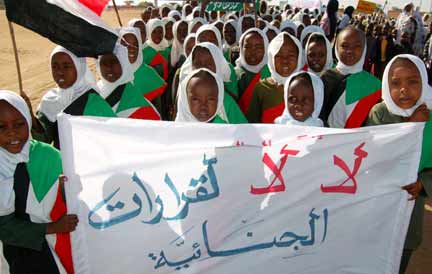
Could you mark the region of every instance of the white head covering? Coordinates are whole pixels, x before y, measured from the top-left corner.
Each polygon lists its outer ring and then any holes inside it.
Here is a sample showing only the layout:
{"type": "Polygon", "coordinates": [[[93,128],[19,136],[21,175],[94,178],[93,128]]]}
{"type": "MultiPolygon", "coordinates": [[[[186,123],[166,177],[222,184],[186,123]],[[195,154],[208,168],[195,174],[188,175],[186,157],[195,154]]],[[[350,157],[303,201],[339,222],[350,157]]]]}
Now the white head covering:
{"type": "Polygon", "coordinates": [[[308,66],[308,71],[315,74],[319,75],[320,73],[324,71],[332,68],[333,64],[333,58],[331,45],[324,33],[317,32],[313,32],[309,37],[305,46],[305,59],[306,63],[308,66]],[[319,36],[323,37],[324,40],[326,45],[326,56],[327,54],[326,61],[325,66],[324,66],[322,71],[318,72],[313,71],[310,67],[308,63],[307,54],[308,49],[311,37],[313,37],[314,36],[319,36]]]}
{"type": "Polygon", "coordinates": [[[236,46],[238,44],[240,35],[241,33],[238,28],[238,24],[236,20],[232,19],[228,19],[224,24],[224,28],[225,30],[225,26],[229,24],[230,25],[233,27],[236,33],[236,39],[235,43],[231,44],[227,44],[229,43],[224,39],[224,47],[223,45],[224,50],[228,49],[230,47],[236,46]]]}
{"type": "Polygon", "coordinates": [[[305,27],[302,32],[300,36],[300,41],[303,46],[303,44],[304,40],[308,34],[313,33],[320,33],[324,35],[325,35],[325,33],[323,29],[321,27],[313,25],[311,25],[306,27],[305,27]]]}
{"type": "Polygon", "coordinates": [[[277,27],[271,25],[267,25],[267,27],[263,29],[263,31],[267,36],[267,32],[271,30],[275,32],[276,36],[277,35],[281,32],[277,27]]]}
{"type": "Polygon", "coordinates": [[[0,147],[0,216],[8,215],[14,212],[15,208],[14,204],[15,200],[15,195],[13,187],[14,183],[14,175],[16,167],[19,163],[25,163],[29,161],[30,142],[30,130],[32,126],[32,120],[30,112],[26,103],[20,96],[10,91],[4,90],[0,90],[0,101],[4,100],[20,112],[26,121],[29,129],[29,138],[19,153],[13,154],[0,147]]]}
{"type": "Polygon", "coordinates": [[[207,23],[206,20],[201,17],[196,17],[191,20],[187,20],[189,21],[188,29],[188,33],[190,34],[195,25],[199,22],[200,23],[203,25],[205,25],[207,23]]]}
{"type": "Polygon", "coordinates": [[[185,23],[187,26],[187,22],[184,20],[180,20],[176,22],[173,27],[173,40],[172,47],[170,55],[171,66],[174,67],[177,63],[179,61],[180,57],[183,53],[184,52],[183,45],[178,39],[177,34],[178,28],[180,24],[185,23]]]}
{"type": "Polygon", "coordinates": [[[303,68],[304,64],[303,59],[303,49],[300,43],[297,38],[284,32],[282,32],[276,36],[269,45],[268,56],[268,67],[271,73],[272,78],[279,84],[284,84],[288,77],[284,77],[279,74],[276,70],[274,61],[275,57],[279,51],[283,44],[285,35],[294,42],[298,49],[298,57],[297,66],[293,73],[299,71],[303,68]]]}
{"type": "Polygon", "coordinates": [[[98,88],[101,96],[104,98],[108,97],[118,86],[125,84],[134,80],[134,71],[133,67],[130,63],[128,57],[128,51],[126,47],[122,45],[117,44],[114,49],[113,53],[117,58],[119,62],[122,69],[122,73],[119,79],[114,82],[110,82],[105,79],[102,75],[100,67],[100,63],[102,58],[102,56],[99,57],[96,63],[97,70],[100,76],[100,80],[97,83],[98,88]]]}
{"type": "Polygon", "coordinates": [[[137,39],[138,43],[138,55],[136,60],[132,65],[134,72],[139,69],[143,62],[143,54],[142,50],[143,46],[141,39],[141,36],[139,28],[131,27],[123,27],[119,29],[119,35],[120,39],[126,34],[130,34],[134,35],[137,39]]]}
{"type": "Polygon", "coordinates": [[[423,61],[418,57],[413,55],[407,54],[402,54],[394,57],[388,64],[385,69],[383,74],[382,85],[382,98],[386,105],[388,109],[392,114],[404,117],[410,117],[418,107],[422,104],[426,103],[428,109],[432,109],[432,89],[428,83],[428,76],[426,68],[423,61]],[[417,68],[419,72],[421,77],[422,87],[421,96],[414,106],[408,109],[403,109],[396,105],[391,97],[390,93],[389,80],[389,72],[392,65],[397,59],[407,59],[413,63],[417,68]]]}
{"type": "Polygon", "coordinates": [[[146,28],[147,26],[147,38],[148,36],[147,43],[148,45],[157,51],[161,51],[165,49],[169,46],[168,42],[165,38],[165,25],[163,21],[159,19],[155,18],[154,19],[150,19],[147,23],[146,28]],[[157,27],[162,27],[162,37],[163,37],[160,43],[156,44],[152,39],[151,35],[152,33],[157,27]]]}
{"type": "Polygon", "coordinates": [[[192,34],[187,35],[184,41],[183,47],[183,51],[182,53],[185,57],[187,56],[186,51],[186,46],[189,40],[192,39],[195,41],[196,41],[196,34],[194,33],[190,33],[192,34]]]}
{"type": "Polygon", "coordinates": [[[187,19],[186,10],[188,6],[193,7],[189,4],[185,4],[182,8],[182,16],[181,14],[182,19],[186,20],[187,19]]]}
{"type": "Polygon", "coordinates": [[[168,15],[169,18],[172,18],[177,21],[174,17],[175,15],[176,17],[176,15],[180,17],[181,20],[182,16],[182,15],[179,11],[175,10],[171,10],[168,15]]]}
{"type": "Polygon", "coordinates": [[[283,21],[280,26],[280,31],[282,31],[286,28],[290,28],[294,30],[295,35],[297,35],[297,25],[293,22],[289,20],[285,20],[287,21],[283,21]]]}
{"type": "Polygon", "coordinates": [[[208,42],[203,42],[205,43],[200,43],[195,46],[183,65],[182,66],[180,71],[180,75],[179,79],[181,81],[187,77],[194,69],[192,66],[192,59],[194,51],[198,48],[206,48],[210,53],[216,66],[216,74],[221,77],[224,82],[230,82],[231,71],[229,66],[226,60],[223,55],[222,51],[213,44],[208,42]]]}
{"type": "Polygon", "coordinates": [[[222,40],[220,32],[214,25],[206,24],[202,26],[201,26],[196,33],[196,39],[198,44],[199,35],[206,31],[212,31],[215,35],[218,42],[218,48],[222,50],[222,40]]]}
{"type": "Polygon", "coordinates": [[[165,38],[166,30],[165,26],[170,22],[174,23],[173,24],[173,27],[176,22],[177,21],[173,18],[167,17],[163,18],[162,20],[164,27],[164,38],[168,43],[168,45],[171,45],[173,41],[174,37],[172,40],[168,40],[165,38]]]}
{"type": "Polygon", "coordinates": [[[324,95],[324,86],[322,80],[317,76],[311,73],[302,71],[294,73],[290,76],[284,85],[284,94],[285,108],[283,114],[279,117],[275,119],[275,123],[280,124],[299,125],[320,127],[324,127],[322,120],[318,118],[323,105],[324,95]],[[288,106],[289,86],[293,79],[302,74],[306,74],[310,77],[314,94],[314,110],[311,116],[309,117],[303,122],[298,121],[293,118],[289,112],[288,106]]]}
{"type": "Polygon", "coordinates": [[[159,9],[159,15],[162,19],[163,15],[162,12],[165,7],[166,9],[166,7],[170,9],[170,12],[172,8],[171,7],[169,4],[163,4],[159,9]]]}
{"type": "MultiPolygon", "coordinates": [[[[195,7],[194,7],[191,13],[191,14],[188,15],[187,18],[188,21],[192,21],[194,18],[194,14],[196,12],[201,12],[201,7],[199,6],[195,7]]],[[[197,17],[195,17],[195,18],[199,18],[197,17]]]]}
{"type": "Polygon", "coordinates": [[[187,86],[191,78],[201,71],[205,71],[209,73],[216,80],[218,88],[218,98],[217,109],[215,113],[207,122],[213,120],[218,114],[222,119],[227,120],[226,115],[223,104],[224,96],[224,85],[222,79],[214,73],[207,69],[203,68],[196,70],[192,71],[187,77],[180,82],[179,89],[177,105],[177,114],[174,122],[201,122],[191,113],[188,100],[187,90],[187,86]]]}
{"type": "MultiPolygon", "coordinates": [[[[128,26],[131,27],[135,27],[135,24],[139,22],[141,22],[145,25],[143,26],[146,26],[145,22],[141,19],[136,18],[132,19],[128,22],[128,26]]],[[[145,42],[147,41],[142,41],[142,38],[140,34],[141,42],[143,44],[147,43],[145,42]]],[[[140,33],[141,35],[141,31],[140,29],[140,33]]],[[[147,37],[147,32],[146,35],[147,37]]]]}
{"type": "Polygon", "coordinates": [[[66,108],[76,99],[86,92],[91,89],[96,89],[96,85],[94,77],[87,65],[85,58],[79,58],[69,51],[61,46],[57,46],[50,55],[50,61],[56,53],[64,53],[70,56],[75,66],[77,73],[77,79],[71,87],[64,89],[58,87],[50,90],[42,97],[38,110],[46,116],[50,122],[55,122],[57,119],[57,114],[61,113],[66,108]]]}
{"type": "Polygon", "coordinates": [[[255,17],[251,14],[246,14],[242,16],[241,16],[238,21],[238,25],[237,29],[241,34],[242,32],[242,28],[243,20],[246,18],[250,18],[254,20],[255,23],[255,17]]]}
{"type": "Polygon", "coordinates": [[[351,66],[348,66],[344,64],[340,60],[339,54],[337,48],[338,50],[338,39],[336,38],[335,48],[336,48],[335,52],[336,58],[338,61],[336,68],[342,75],[354,74],[362,71],[365,59],[367,48],[367,44],[365,40],[364,42],[364,46],[362,55],[359,61],[355,64],[351,66]]]}
{"type": "Polygon", "coordinates": [[[248,30],[241,36],[240,41],[240,57],[236,61],[237,66],[241,66],[242,67],[248,71],[255,73],[259,73],[266,64],[267,64],[268,60],[267,52],[268,48],[268,41],[267,37],[264,33],[264,32],[257,28],[252,28],[248,30]],[[245,37],[252,32],[259,34],[263,39],[264,45],[264,54],[263,58],[259,64],[257,65],[250,65],[246,62],[244,54],[243,45],[245,37]]]}

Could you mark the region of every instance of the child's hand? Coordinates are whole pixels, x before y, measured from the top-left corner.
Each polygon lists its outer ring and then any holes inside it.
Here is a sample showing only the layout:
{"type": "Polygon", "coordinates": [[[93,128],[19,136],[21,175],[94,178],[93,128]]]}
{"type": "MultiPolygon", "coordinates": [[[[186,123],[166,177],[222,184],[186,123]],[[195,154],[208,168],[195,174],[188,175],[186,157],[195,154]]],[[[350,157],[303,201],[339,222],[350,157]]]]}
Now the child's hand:
{"type": "Polygon", "coordinates": [[[411,196],[409,199],[411,202],[411,200],[415,200],[419,195],[422,190],[423,190],[423,186],[421,182],[419,181],[417,181],[417,182],[403,186],[402,189],[407,191],[411,196]]]}
{"type": "Polygon", "coordinates": [[[79,221],[77,215],[65,215],[58,220],[58,221],[51,223],[47,224],[46,234],[67,233],[74,231],[79,221]]]}
{"type": "Polygon", "coordinates": [[[427,122],[429,119],[430,112],[427,107],[426,104],[421,104],[408,119],[408,122],[427,122]]]}

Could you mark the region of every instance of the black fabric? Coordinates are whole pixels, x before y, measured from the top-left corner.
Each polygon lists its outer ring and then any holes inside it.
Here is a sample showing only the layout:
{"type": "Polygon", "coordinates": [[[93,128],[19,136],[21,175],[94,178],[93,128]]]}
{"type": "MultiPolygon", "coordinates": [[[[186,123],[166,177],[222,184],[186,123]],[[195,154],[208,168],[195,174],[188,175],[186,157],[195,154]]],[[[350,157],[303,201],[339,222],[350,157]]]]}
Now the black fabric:
{"type": "Polygon", "coordinates": [[[124,84],[119,86],[113,91],[112,91],[110,95],[105,99],[111,107],[113,107],[120,101],[123,94],[123,92],[126,86],[126,84],[124,84]]]}
{"type": "MultiPolygon", "coordinates": [[[[10,271],[11,274],[60,274],[57,265],[46,240],[45,240],[41,251],[34,250],[5,244],[3,246],[3,254],[9,265],[10,271]]],[[[19,163],[17,166],[14,176],[15,208],[15,217],[25,220],[30,221],[30,217],[26,212],[27,200],[30,184],[30,177],[25,163],[19,163]]]]}
{"type": "Polygon", "coordinates": [[[327,121],[330,114],[333,108],[345,90],[346,84],[346,80],[349,75],[345,76],[341,74],[335,69],[332,69],[325,72],[321,77],[324,84],[324,100],[322,109],[319,117],[327,125],[327,121]]]}
{"type": "Polygon", "coordinates": [[[114,47],[118,37],[113,33],[103,28],[91,24],[85,20],[70,13],[57,6],[50,4],[45,0],[5,0],[6,12],[8,20],[18,24],[35,32],[66,48],[79,57],[92,57],[96,58],[97,56],[113,52],[114,47]]]}

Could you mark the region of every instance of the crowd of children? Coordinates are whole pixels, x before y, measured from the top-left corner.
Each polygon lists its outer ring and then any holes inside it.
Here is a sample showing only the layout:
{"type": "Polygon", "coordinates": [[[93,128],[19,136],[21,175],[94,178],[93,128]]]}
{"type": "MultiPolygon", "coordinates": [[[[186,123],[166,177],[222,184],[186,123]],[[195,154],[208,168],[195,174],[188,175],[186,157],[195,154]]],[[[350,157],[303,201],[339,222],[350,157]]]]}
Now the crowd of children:
{"type": "Polygon", "coordinates": [[[142,19],[134,19],[118,30],[119,41],[112,52],[97,58],[97,78],[89,70],[86,58],[79,58],[63,47],[57,46],[50,55],[52,75],[57,86],[45,93],[37,110],[33,111],[27,97],[22,98],[9,91],[0,91],[0,240],[3,244],[3,253],[12,274],[71,273],[71,262],[66,251],[71,245],[65,234],[74,230],[78,222],[77,215],[66,215],[63,184],[68,180],[62,175],[57,117],[59,113],[88,116],[117,117],[136,119],[233,124],[252,123],[271,123],[320,127],[349,128],[408,122],[426,122],[423,146],[423,154],[417,182],[408,182],[404,188],[416,202],[403,254],[400,273],[404,273],[412,253],[421,243],[425,196],[432,196],[432,126],[430,111],[432,107],[432,89],[429,85],[429,72],[424,60],[430,60],[432,46],[428,37],[423,37],[424,53],[417,46],[420,27],[410,5],[406,6],[400,20],[396,21],[382,16],[353,16],[353,7],[347,7],[339,25],[335,25],[333,13],[305,9],[270,7],[263,0],[257,18],[254,14],[204,12],[196,1],[188,1],[183,5],[165,5],[159,8],[148,7],[142,14],[142,19]]]}

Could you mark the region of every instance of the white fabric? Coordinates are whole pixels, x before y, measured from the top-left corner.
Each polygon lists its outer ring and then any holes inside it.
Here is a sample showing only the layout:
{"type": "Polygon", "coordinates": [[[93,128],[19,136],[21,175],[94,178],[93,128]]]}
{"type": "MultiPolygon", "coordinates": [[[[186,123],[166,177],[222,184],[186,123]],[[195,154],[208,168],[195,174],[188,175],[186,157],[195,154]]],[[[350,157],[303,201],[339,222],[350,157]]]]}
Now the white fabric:
{"type": "MultiPolygon", "coordinates": [[[[137,54],[138,54],[137,58],[135,62],[131,64],[134,72],[138,70],[142,64],[143,62],[143,50],[142,52],[143,46],[141,36],[141,34],[139,28],[133,27],[123,27],[119,29],[119,37],[121,37],[121,38],[126,34],[131,34],[135,36],[138,42],[138,50],[137,54]]],[[[149,38],[148,41],[150,40],[149,38]]]]}
{"type": "Polygon", "coordinates": [[[324,33],[315,32],[310,35],[306,44],[305,49],[305,61],[308,66],[308,71],[315,74],[319,76],[321,73],[327,70],[332,68],[333,64],[333,59],[332,48],[330,43],[324,33]],[[326,61],[325,66],[324,66],[322,71],[318,72],[313,71],[310,67],[308,63],[307,54],[311,37],[313,37],[314,36],[319,36],[323,37],[324,40],[326,45],[326,61]]]}
{"type": "MultiPolygon", "coordinates": [[[[173,24],[172,28],[176,22],[177,21],[173,18],[167,17],[163,18],[162,20],[164,27],[164,36],[166,33],[166,27],[164,26],[170,22],[174,23],[173,24]]],[[[168,40],[164,37],[165,40],[167,41],[168,45],[172,45],[174,37],[174,36],[173,34],[173,38],[172,40],[168,40]]]]}
{"type": "Polygon", "coordinates": [[[264,32],[257,28],[251,28],[242,35],[240,39],[240,45],[239,43],[240,51],[240,57],[236,61],[237,66],[239,66],[247,70],[248,71],[255,73],[259,73],[266,64],[267,64],[268,60],[267,52],[268,50],[268,41],[267,37],[264,33],[264,32]],[[245,55],[243,48],[243,45],[245,37],[252,32],[259,34],[263,39],[264,49],[264,54],[263,58],[259,64],[257,65],[249,65],[246,61],[244,54],[245,55]]]}
{"type": "Polygon", "coordinates": [[[183,45],[178,39],[177,34],[178,28],[181,23],[188,23],[184,20],[180,20],[176,22],[173,27],[173,41],[170,56],[171,67],[175,67],[181,56],[184,52],[183,45]]]}
{"type": "Polygon", "coordinates": [[[216,45],[221,51],[222,49],[222,38],[219,30],[213,25],[209,24],[205,24],[198,29],[196,33],[196,42],[198,45],[199,41],[199,37],[202,33],[206,31],[210,31],[214,33],[218,42],[218,45],[216,45]]]}
{"type": "Polygon", "coordinates": [[[215,74],[209,70],[204,68],[192,71],[185,79],[180,82],[178,95],[177,108],[177,112],[175,122],[201,122],[191,113],[189,103],[188,101],[187,86],[191,78],[201,71],[205,71],[211,74],[215,80],[217,84],[218,90],[218,98],[217,109],[215,113],[207,122],[211,121],[219,114],[219,116],[223,117],[227,116],[224,113],[224,107],[223,103],[224,99],[224,85],[222,79],[215,74]]]}
{"type": "MultiPolygon", "coordinates": [[[[135,27],[135,25],[136,23],[141,22],[144,24],[144,28],[146,26],[145,22],[141,19],[136,18],[132,19],[128,22],[128,26],[131,27],[135,27]]],[[[143,44],[147,41],[142,41],[142,37],[140,35],[141,41],[141,43],[143,44]]],[[[141,30],[137,27],[135,28],[138,28],[140,32],[141,35],[141,30]]],[[[146,35],[147,37],[147,32],[146,35]]]]}
{"type": "Polygon", "coordinates": [[[427,105],[428,109],[432,109],[432,89],[428,83],[428,75],[423,61],[418,57],[413,55],[407,54],[402,54],[394,57],[388,64],[385,69],[383,74],[382,85],[382,98],[386,105],[388,109],[392,114],[404,117],[410,117],[419,106],[425,103],[427,105]],[[389,79],[389,72],[392,65],[396,60],[401,59],[407,59],[413,63],[417,68],[421,76],[422,90],[421,96],[414,106],[408,109],[403,109],[397,106],[392,99],[390,94],[389,79]]]}
{"type": "Polygon", "coordinates": [[[186,9],[187,7],[191,7],[191,5],[189,4],[185,4],[184,6],[183,4],[182,11],[182,18],[183,20],[187,20],[187,16],[189,15],[186,15],[186,9]]]}
{"type": "Polygon", "coordinates": [[[168,42],[165,38],[165,30],[164,23],[162,20],[154,18],[155,19],[150,19],[147,23],[146,28],[147,26],[147,35],[148,37],[147,42],[148,46],[152,47],[154,49],[159,52],[159,51],[163,51],[165,49],[169,46],[168,42]],[[159,44],[157,44],[152,40],[151,35],[154,29],[158,28],[156,27],[162,27],[163,38],[159,44]]]}
{"type": "Polygon", "coordinates": [[[191,34],[191,32],[194,27],[198,22],[202,24],[203,25],[207,24],[206,20],[201,17],[197,17],[193,18],[193,19],[189,21],[188,30],[188,34],[191,34]]]}
{"type": "Polygon", "coordinates": [[[197,12],[201,13],[201,7],[199,6],[195,7],[194,7],[191,13],[187,16],[187,20],[190,21],[194,20],[195,18],[199,18],[197,17],[194,18],[194,13],[197,12]]]}
{"type": "MultiPolygon", "coordinates": [[[[9,152],[0,146],[0,216],[8,215],[14,212],[15,208],[14,204],[15,198],[13,187],[15,169],[18,164],[24,162],[28,162],[30,146],[28,139],[20,153],[14,154],[9,152]]],[[[26,120],[29,130],[29,137],[30,135],[30,130],[32,126],[32,118],[26,102],[18,95],[10,91],[4,90],[0,90],[0,101],[5,101],[17,110],[26,120]]]]}
{"type": "Polygon", "coordinates": [[[340,73],[344,75],[353,74],[363,71],[363,67],[367,50],[367,45],[366,41],[363,42],[364,46],[362,54],[360,60],[355,64],[351,66],[345,65],[340,59],[338,51],[338,39],[336,39],[335,48],[336,48],[335,52],[336,58],[338,61],[336,67],[336,68],[340,73]]]}
{"type": "Polygon", "coordinates": [[[196,41],[196,34],[194,33],[190,33],[192,34],[187,35],[184,41],[183,48],[183,52],[182,54],[186,57],[187,57],[186,52],[186,46],[189,40],[192,39],[195,41],[196,41]]]}
{"type": "Polygon", "coordinates": [[[294,30],[295,35],[297,35],[297,26],[294,22],[287,20],[285,21],[283,21],[280,26],[280,31],[282,31],[286,28],[290,28],[294,30]]]}
{"type": "Polygon", "coordinates": [[[398,273],[401,255],[414,201],[408,201],[409,194],[400,187],[416,180],[421,151],[423,123],[405,123],[348,130],[326,128],[252,124],[240,125],[219,125],[204,123],[175,123],[126,119],[103,119],[95,117],[74,117],[63,115],[60,120],[60,130],[65,132],[61,140],[65,175],[69,178],[66,190],[69,213],[77,213],[80,220],[76,231],[72,234],[72,250],[75,273],[85,274],[98,273],[110,274],[175,273],[277,274],[284,273],[318,274],[337,273],[363,274],[368,273],[398,273]],[[322,192],[320,188],[341,185],[351,192],[340,193],[322,192]],[[282,175],[277,178],[265,163],[274,163],[282,175]],[[344,171],[334,162],[335,155],[345,163],[348,171],[344,171]],[[176,215],[184,209],[189,209],[186,214],[173,220],[165,220],[176,215]],[[263,188],[263,194],[251,194],[252,188],[263,188]],[[346,173],[353,173],[354,183],[346,173]],[[357,170],[354,162],[359,163],[357,170]]]}
{"type": "Polygon", "coordinates": [[[277,36],[280,32],[280,30],[274,26],[270,25],[266,25],[268,26],[264,28],[263,31],[267,36],[267,32],[271,30],[275,32],[275,33],[277,36]]]}
{"type": "Polygon", "coordinates": [[[284,85],[289,76],[285,77],[281,76],[276,70],[275,63],[275,57],[283,45],[285,36],[292,40],[298,49],[297,66],[293,73],[299,71],[303,68],[304,64],[303,59],[303,49],[298,39],[291,35],[285,32],[281,32],[271,41],[269,45],[268,56],[268,67],[271,73],[271,77],[280,85],[284,85]]]}
{"type": "Polygon", "coordinates": [[[342,17],[338,26],[338,29],[341,30],[348,26],[350,22],[351,18],[348,16],[350,15],[344,14],[342,17]]]}
{"type": "Polygon", "coordinates": [[[113,53],[119,61],[120,65],[122,69],[122,73],[119,79],[114,82],[110,82],[105,79],[102,75],[100,67],[100,63],[102,56],[98,58],[96,65],[99,76],[100,74],[100,79],[97,84],[100,94],[103,98],[107,98],[118,86],[134,81],[134,71],[133,67],[130,63],[128,57],[128,51],[126,47],[122,45],[116,45],[113,53]]]}
{"type": "Polygon", "coordinates": [[[226,60],[223,55],[222,51],[213,44],[208,42],[196,44],[191,53],[187,58],[181,68],[179,78],[181,82],[193,71],[200,68],[193,68],[192,62],[193,52],[199,47],[208,49],[212,57],[216,67],[216,74],[223,79],[224,82],[230,82],[231,71],[229,66],[226,60]]]}
{"type": "Polygon", "coordinates": [[[321,27],[313,25],[312,25],[305,27],[302,32],[300,36],[300,41],[303,46],[303,44],[304,40],[308,34],[318,32],[316,33],[320,33],[324,35],[325,35],[325,33],[323,29],[321,27]]]}
{"type": "Polygon", "coordinates": [[[39,106],[38,111],[44,114],[49,121],[54,122],[57,120],[57,115],[70,105],[72,102],[90,89],[96,89],[96,83],[93,75],[87,65],[85,58],[78,58],[71,52],[61,46],[57,46],[50,55],[50,61],[56,53],[64,53],[70,56],[75,66],[77,73],[77,79],[71,87],[64,89],[59,87],[49,90],[42,98],[39,106]]]}
{"type": "Polygon", "coordinates": [[[294,125],[310,126],[317,127],[324,127],[323,121],[319,117],[323,105],[324,95],[324,85],[322,81],[319,77],[312,73],[308,72],[298,72],[291,75],[286,82],[284,86],[284,94],[285,108],[283,114],[277,118],[276,117],[275,123],[279,124],[294,125]],[[306,74],[310,77],[313,90],[314,94],[314,110],[310,117],[309,117],[303,122],[295,120],[291,115],[288,109],[289,86],[293,79],[302,74],[306,74]]]}
{"type": "Polygon", "coordinates": [[[176,16],[180,17],[181,20],[182,16],[182,15],[179,11],[175,10],[171,10],[168,14],[168,17],[172,18],[177,21],[174,17],[176,16]]]}
{"type": "Polygon", "coordinates": [[[254,16],[250,14],[246,14],[246,15],[241,16],[238,21],[238,25],[237,28],[240,33],[242,33],[242,28],[243,20],[246,18],[250,18],[254,20],[255,23],[255,18],[254,16]]]}

